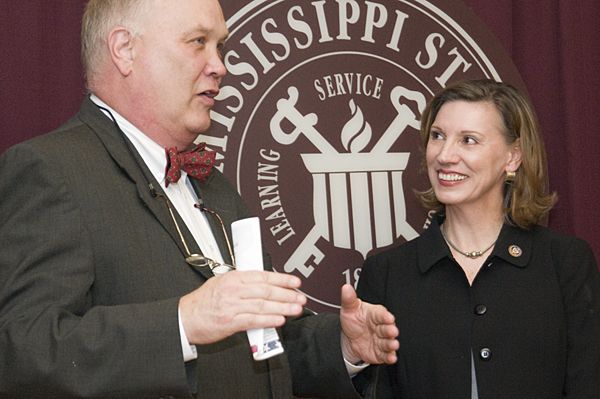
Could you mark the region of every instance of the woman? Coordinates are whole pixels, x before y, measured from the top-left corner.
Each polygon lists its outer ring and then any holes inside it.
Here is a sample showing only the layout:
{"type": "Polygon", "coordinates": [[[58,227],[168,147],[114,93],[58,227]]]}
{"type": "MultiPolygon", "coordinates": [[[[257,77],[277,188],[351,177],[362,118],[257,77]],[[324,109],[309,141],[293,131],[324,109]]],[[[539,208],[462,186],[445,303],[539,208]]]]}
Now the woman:
{"type": "Polygon", "coordinates": [[[562,398],[600,398],[600,274],[590,247],[582,240],[552,231],[537,224],[555,203],[555,195],[548,195],[546,189],[547,174],[544,148],[532,107],[513,86],[488,80],[464,81],[447,88],[433,98],[423,113],[421,131],[431,189],[419,194],[425,205],[437,211],[429,228],[416,239],[367,259],[361,273],[357,294],[365,301],[384,304],[394,315],[400,331],[398,361],[395,365],[379,367],[378,397],[413,398],[545,399],[562,398]]]}

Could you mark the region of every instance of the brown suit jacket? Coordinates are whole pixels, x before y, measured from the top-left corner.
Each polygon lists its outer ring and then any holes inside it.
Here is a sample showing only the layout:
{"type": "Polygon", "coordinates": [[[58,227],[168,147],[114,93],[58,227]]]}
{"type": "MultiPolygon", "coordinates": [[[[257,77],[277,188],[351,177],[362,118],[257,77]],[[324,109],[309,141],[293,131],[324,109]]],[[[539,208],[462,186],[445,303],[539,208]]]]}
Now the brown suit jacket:
{"type": "MultiPolygon", "coordinates": [[[[183,363],[177,317],[179,298],[197,288],[213,275],[210,270],[196,270],[184,261],[185,252],[164,200],[151,194],[148,181],[161,190],[135,150],[113,123],[87,98],[79,113],[57,130],[11,148],[0,157],[0,398],[152,398],[165,397],[188,398],[290,398],[293,394],[317,397],[356,397],[341,356],[339,318],[332,315],[304,315],[288,322],[281,331],[286,354],[259,363],[253,360],[245,332],[211,345],[198,346],[198,361],[183,363]]],[[[207,181],[196,186],[206,205],[220,215],[228,229],[232,221],[251,215],[234,187],[216,170],[207,181]]],[[[228,255],[219,223],[209,217],[222,253],[228,255]]],[[[201,253],[191,235],[177,214],[180,226],[192,252],[201,253]]]]}

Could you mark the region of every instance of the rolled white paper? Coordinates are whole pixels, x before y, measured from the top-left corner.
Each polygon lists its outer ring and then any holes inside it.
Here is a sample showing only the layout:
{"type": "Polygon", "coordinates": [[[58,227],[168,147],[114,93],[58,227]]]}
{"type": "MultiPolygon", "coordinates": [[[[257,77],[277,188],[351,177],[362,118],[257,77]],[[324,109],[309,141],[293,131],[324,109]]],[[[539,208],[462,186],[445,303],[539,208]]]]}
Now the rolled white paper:
{"type": "MultiPolygon", "coordinates": [[[[236,221],[231,224],[232,233],[233,249],[235,258],[236,268],[238,271],[259,270],[264,270],[260,229],[260,223],[258,217],[254,217],[236,221]]],[[[275,328],[267,328],[265,329],[256,329],[248,330],[247,333],[253,356],[256,361],[267,359],[273,356],[283,353],[284,350],[275,328]]]]}

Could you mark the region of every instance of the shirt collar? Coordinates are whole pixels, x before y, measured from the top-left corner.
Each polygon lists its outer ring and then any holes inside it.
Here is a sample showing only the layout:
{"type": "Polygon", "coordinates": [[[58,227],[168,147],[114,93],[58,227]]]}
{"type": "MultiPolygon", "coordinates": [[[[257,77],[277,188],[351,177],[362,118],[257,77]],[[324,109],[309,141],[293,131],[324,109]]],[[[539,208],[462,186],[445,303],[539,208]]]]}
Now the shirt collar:
{"type": "MultiPolygon", "coordinates": [[[[90,98],[95,104],[110,111],[110,114],[101,109],[109,118],[114,117],[115,121],[123,132],[132,143],[151,172],[157,181],[164,187],[165,177],[165,173],[167,162],[165,149],[151,139],[113,109],[96,96],[92,94],[90,98]]],[[[182,179],[184,173],[182,170],[182,179]]]]}
{"type": "MultiPolygon", "coordinates": [[[[533,239],[533,232],[514,226],[505,223],[502,228],[493,250],[488,259],[498,257],[511,264],[518,267],[526,267],[531,256],[533,239]]],[[[452,258],[452,254],[441,233],[440,225],[446,217],[436,214],[427,230],[420,235],[418,243],[418,267],[421,272],[425,273],[432,267],[441,260],[445,258],[452,258]]]]}

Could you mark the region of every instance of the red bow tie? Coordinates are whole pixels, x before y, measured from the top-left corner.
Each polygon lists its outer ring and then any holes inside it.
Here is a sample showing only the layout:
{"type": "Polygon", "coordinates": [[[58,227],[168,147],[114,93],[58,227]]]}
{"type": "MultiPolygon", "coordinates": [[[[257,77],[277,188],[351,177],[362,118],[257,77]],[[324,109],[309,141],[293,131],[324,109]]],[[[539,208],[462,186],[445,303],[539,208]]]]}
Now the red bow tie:
{"type": "Polygon", "coordinates": [[[176,183],[181,177],[181,170],[183,170],[190,176],[198,179],[203,183],[211,172],[214,164],[216,151],[205,151],[206,143],[201,143],[191,150],[179,153],[175,147],[165,149],[167,158],[165,186],[168,186],[171,182],[176,183]]]}

